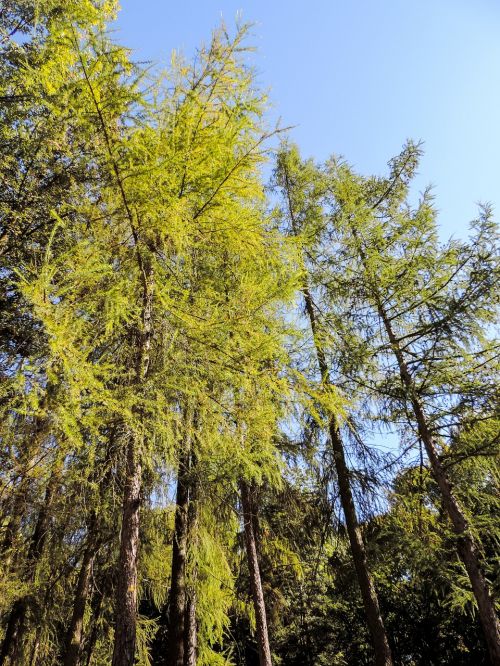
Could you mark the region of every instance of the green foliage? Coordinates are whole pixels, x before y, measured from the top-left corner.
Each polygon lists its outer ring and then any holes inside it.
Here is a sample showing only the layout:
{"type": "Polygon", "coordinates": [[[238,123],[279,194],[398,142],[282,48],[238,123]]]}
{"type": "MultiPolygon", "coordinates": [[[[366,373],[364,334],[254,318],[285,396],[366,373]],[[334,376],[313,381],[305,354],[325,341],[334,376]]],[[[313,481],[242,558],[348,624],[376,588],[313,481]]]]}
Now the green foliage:
{"type": "Polygon", "coordinates": [[[165,663],[177,512],[185,509],[190,517],[183,581],[195,598],[199,665],[254,663],[256,624],[244,547],[238,489],[242,480],[255,490],[257,547],[275,664],[370,664],[372,654],[343,524],[337,516],[337,481],[322,433],[333,417],[346,440],[358,508],[397,664],[468,664],[485,659],[469,583],[455,554],[455,540],[424,458],[415,463],[419,436],[389,343],[380,325],[379,294],[403,345],[418,395],[426,408],[440,454],[480,546],[485,572],[498,592],[498,357],[493,331],[498,305],[497,229],[488,206],[482,209],[467,241],[440,242],[431,192],[426,192],[415,206],[407,203],[421,148],[411,143],[391,162],[387,178],[363,178],[337,157],[323,165],[301,160],[297,148],[285,144],[278,153],[272,185],[288,192],[287,200],[271,211],[262,175],[274,131],[265,126],[266,100],[246,62],[248,25],[230,36],[222,25],[191,63],[174,53],[169,71],[159,77],[143,70],[106,32],[118,6],[112,1],[8,0],[0,16],[0,137],[2,194],[0,204],[0,639],[5,640],[16,609],[23,608],[16,635],[17,664],[59,664],[64,659],[68,630],[87,564],[80,663],[110,664],[112,651],[122,508],[130,441],[142,470],[136,663],[143,665],[165,663]],[[404,447],[400,460],[367,444],[384,427],[399,432],[404,447]],[[313,336],[306,329],[297,296],[309,289],[315,318],[313,336]],[[176,506],[175,487],[182,479],[188,488],[187,507],[176,506]],[[325,355],[330,373],[317,372],[317,349],[325,355]]]}

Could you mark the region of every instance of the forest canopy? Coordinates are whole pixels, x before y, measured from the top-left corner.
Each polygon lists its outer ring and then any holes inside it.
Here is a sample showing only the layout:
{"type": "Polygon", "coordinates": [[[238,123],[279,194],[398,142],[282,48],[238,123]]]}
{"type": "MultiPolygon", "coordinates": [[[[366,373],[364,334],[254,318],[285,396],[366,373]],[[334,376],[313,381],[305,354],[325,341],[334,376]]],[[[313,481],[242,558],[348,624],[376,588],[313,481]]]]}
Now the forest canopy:
{"type": "Polygon", "coordinates": [[[500,418],[498,379],[499,236],[491,205],[480,206],[466,239],[443,239],[432,189],[414,193],[423,145],[409,139],[380,175],[363,175],[334,150],[326,162],[303,157],[285,127],[269,125],[268,100],[249,64],[250,26],[219,27],[191,60],[174,56],[167,74],[137,62],[132,52],[115,41],[109,29],[118,9],[115,0],[3,0],[0,16],[0,665],[39,666],[249,666],[500,665],[499,468],[500,418]]]}

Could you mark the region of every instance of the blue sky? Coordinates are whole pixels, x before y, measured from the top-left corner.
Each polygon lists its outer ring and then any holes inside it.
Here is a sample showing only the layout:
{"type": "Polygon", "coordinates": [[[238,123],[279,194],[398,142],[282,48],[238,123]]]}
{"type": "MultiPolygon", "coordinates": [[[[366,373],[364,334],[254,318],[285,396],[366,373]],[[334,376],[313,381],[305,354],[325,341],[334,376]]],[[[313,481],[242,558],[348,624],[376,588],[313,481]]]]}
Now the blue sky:
{"type": "Polygon", "coordinates": [[[173,48],[191,56],[197,45],[208,39],[222,17],[229,28],[234,27],[236,14],[241,11],[243,20],[255,23],[252,42],[259,51],[252,57],[261,85],[269,90],[272,103],[271,118],[281,117],[284,125],[295,125],[290,137],[300,145],[303,155],[323,159],[332,153],[342,154],[363,173],[383,173],[387,160],[398,152],[407,137],[424,140],[426,152],[415,187],[419,189],[433,183],[443,236],[464,236],[469,220],[476,216],[476,201],[490,201],[500,214],[500,0],[312,0],[304,1],[264,0],[184,0],[180,4],[164,0],[123,0],[117,24],[117,40],[134,49],[136,59],[167,63],[173,48]]]}

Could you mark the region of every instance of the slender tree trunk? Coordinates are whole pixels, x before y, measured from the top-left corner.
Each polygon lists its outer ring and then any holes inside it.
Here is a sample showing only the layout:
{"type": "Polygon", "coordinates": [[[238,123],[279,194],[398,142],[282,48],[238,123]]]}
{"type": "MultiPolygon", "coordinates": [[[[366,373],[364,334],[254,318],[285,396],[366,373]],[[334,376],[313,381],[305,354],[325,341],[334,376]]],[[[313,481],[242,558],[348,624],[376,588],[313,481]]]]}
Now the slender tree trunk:
{"type": "Polygon", "coordinates": [[[85,610],[89,593],[91,580],[92,564],[97,549],[97,545],[95,541],[95,535],[92,533],[89,537],[89,541],[86,547],[80,569],[70,625],[68,632],[67,642],[65,655],[63,661],[64,666],[77,666],[79,661],[83,634],[83,625],[85,610]]]}
{"type": "Polygon", "coordinates": [[[100,587],[96,592],[95,604],[93,602],[92,627],[85,650],[85,666],[90,666],[93,654],[99,633],[99,620],[101,615],[104,596],[104,590],[100,587]]]}
{"type": "Polygon", "coordinates": [[[196,608],[197,597],[196,596],[196,589],[193,583],[196,581],[192,581],[192,583],[187,590],[185,628],[184,664],[184,666],[196,666],[197,662],[197,631],[196,608]]]}
{"type": "MultiPolygon", "coordinates": [[[[133,666],[135,659],[137,608],[137,570],[139,539],[140,511],[142,486],[142,459],[144,442],[142,436],[131,434],[127,445],[125,479],[123,502],[121,536],[115,614],[115,633],[112,666],[133,666]]],[[[138,336],[138,354],[136,364],[136,385],[139,390],[147,376],[149,367],[152,330],[153,298],[153,271],[149,262],[145,262],[137,246],[137,235],[133,226],[138,261],[143,279],[142,329],[138,336]]],[[[145,418],[139,406],[135,411],[140,421],[145,418]]]]}
{"type": "Polygon", "coordinates": [[[196,666],[197,660],[196,579],[196,569],[188,573],[188,548],[195,543],[197,526],[197,481],[194,474],[196,463],[195,440],[197,425],[197,413],[188,406],[185,413],[185,429],[182,449],[179,461],[176,498],[176,511],[172,551],[171,584],[169,598],[168,638],[167,651],[167,663],[171,666],[196,666]]]}
{"type": "MultiPolygon", "coordinates": [[[[39,512],[36,525],[31,539],[26,561],[25,580],[30,583],[34,581],[38,564],[43,552],[46,540],[53,496],[59,479],[59,471],[55,470],[51,475],[46,488],[43,504],[39,512]]],[[[29,606],[32,601],[29,596],[25,596],[15,601],[11,611],[0,653],[0,666],[9,658],[13,664],[18,663],[22,658],[23,643],[26,621],[26,616],[29,606]]]]}
{"type": "Polygon", "coordinates": [[[169,666],[184,666],[184,657],[186,614],[186,592],[185,577],[188,537],[189,473],[190,451],[190,435],[188,433],[185,444],[185,448],[181,455],[179,462],[176,497],[176,509],[172,552],[171,583],[169,599],[169,622],[167,654],[169,666]]]}
{"type": "MultiPolygon", "coordinates": [[[[100,526],[96,511],[92,510],[90,514],[86,544],[78,579],[73,606],[73,611],[67,635],[65,651],[63,658],[63,666],[78,666],[83,643],[83,626],[86,607],[91,590],[92,565],[102,543],[102,537],[100,533],[100,526]]],[[[102,502],[106,488],[111,480],[112,472],[110,465],[100,480],[99,485],[98,501],[102,502]]],[[[116,435],[116,428],[112,428],[102,464],[109,464],[109,459],[112,453],[116,435]]],[[[95,470],[91,477],[93,482],[97,481],[97,475],[95,470]]]]}
{"type": "Polygon", "coordinates": [[[378,311],[383,323],[397,361],[402,382],[409,396],[420,437],[424,445],[430,464],[432,473],[441,493],[443,504],[457,536],[457,550],[466,568],[478,607],[479,615],[489,652],[491,661],[494,666],[500,666],[500,624],[495,608],[495,603],[487,581],[481,566],[479,550],[470,530],[466,517],[452,489],[452,485],[442,464],[422,405],[399,343],[383,306],[377,290],[373,290],[378,311]]]}
{"type": "MultiPolygon", "coordinates": [[[[115,633],[112,666],[133,666],[135,658],[137,606],[137,564],[142,483],[142,458],[144,441],[136,435],[131,435],[128,442],[126,457],[126,475],[123,502],[121,537],[115,612],[115,633]]],[[[137,349],[135,383],[137,388],[141,387],[148,374],[152,339],[154,274],[148,249],[143,256],[141,240],[127,196],[118,163],[115,157],[112,136],[108,130],[104,115],[83,58],[80,53],[80,63],[95,107],[122,202],[125,215],[128,220],[135,251],[137,267],[142,280],[142,329],[136,331],[137,349]]],[[[141,420],[144,416],[140,406],[134,410],[141,420]]]]}
{"type": "MultiPolygon", "coordinates": [[[[360,589],[375,656],[375,666],[392,666],[392,657],[386,632],[379,605],[378,598],[368,566],[365,547],[357,518],[351,485],[349,470],[346,462],[344,448],[336,418],[332,415],[329,422],[329,433],[338,481],[340,499],[345,518],[352,556],[360,589]]],[[[306,312],[310,325],[320,372],[323,384],[329,385],[329,370],[325,354],[318,334],[316,317],[312,297],[306,280],[302,290],[306,312]]],[[[293,208],[291,196],[291,185],[289,181],[288,173],[285,168],[285,186],[292,229],[295,236],[299,236],[299,231],[293,208]]]]}
{"type": "Polygon", "coordinates": [[[347,466],[342,442],[335,421],[330,419],[330,438],[333,452],[341,502],[346,522],[347,530],[357,577],[361,592],[368,624],[372,638],[375,654],[375,664],[382,666],[388,666],[392,664],[391,654],[375,588],[369,571],[365,547],[358,522],[351,488],[349,471],[347,466]]]}
{"type": "MultiPolygon", "coordinates": [[[[189,573],[188,582],[186,586],[185,625],[184,666],[196,666],[197,662],[197,620],[196,615],[197,595],[196,590],[197,572],[196,565],[193,565],[193,569],[189,573]]],[[[197,481],[191,474],[189,495],[188,514],[188,540],[187,547],[192,549],[197,538],[197,522],[198,516],[197,499],[197,481]]],[[[192,473],[196,465],[196,456],[194,450],[194,446],[192,446],[190,469],[192,473]]]]}
{"type": "MultiPolygon", "coordinates": [[[[365,546],[358,520],[351,486],[349,470],[346,461],[343,443],[335,417],[331,415],[329,423],[329,432],[338,482],[340,499],[345,518],[350,545],[358,582],[360,588],[369,629],[375,654],[375,666],[392,666],[392,658],[386,632],[379,605],[378,598],[368,566],[365,546]]],[[[318,340],[316,319],[311,295],[308,288],[304,286],[303,291],[306,309],[313,335],[320,372],[324,383],[329,384],[329,375],[326,357],[318,340]]]]}
{"type": "Polygon", "coordinates": [[[117,584],[116,603],[115,635],[112,666],[133,666],[135,659],[136,634],[137,598],[137,559],[138,555],[142,469],[140,458],[140,447],[135,436],[131,436],[127,447],[126,478],[124,492],[118,578],[117,584]]]}
{"type": "Polygon", "coordinates": [[[266,612],[259,565],[257,547],[257,537],[255,533],[255,511],[250,489],[246,481],[240,480],[240,486],[241,498],[243,513],[245,544],[250,575],[250,584],[256,620],[257,638],[259,653],[259,660],[260,666],[270,666],[272,665],[267,623],[266,612]]]}

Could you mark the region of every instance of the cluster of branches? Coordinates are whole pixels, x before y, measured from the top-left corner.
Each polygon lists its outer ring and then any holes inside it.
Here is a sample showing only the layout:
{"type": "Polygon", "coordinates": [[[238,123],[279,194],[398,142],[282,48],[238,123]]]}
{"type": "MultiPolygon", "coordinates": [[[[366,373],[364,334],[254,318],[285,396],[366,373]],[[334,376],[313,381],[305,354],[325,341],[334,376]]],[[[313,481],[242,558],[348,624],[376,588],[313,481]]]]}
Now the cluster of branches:
{"type": "Polygon", "coordinates": [[[322,165],[302,160],[296,147],[281,143],[268,197],[261,173],[273,135],[264,122],[266,100],[246,63],[245,26],[232,37],[221,27],[190,63],[174,57],[169,73],[155,79],[109,38],[106,27],[117,11],[114,0],[8,0],[1,15],[0,368],[0,664],[157,665],[430,663],[432,640],[408,639],[398,619],[444,615],[441,663],[457,663],[456,652],[500,664],[500,631],[494,603],[498,526],[495,521],[499,427],[495,322],[497,311],[497,231],[489,209],[483,209],[468,241],[439,242],[431,193],[410,206],[409,189],[421,147],[408,142],[383,179],[362,177],[337,157],[322,165]],[[400,451],[382,442],[400,435],[400,451]]]}

